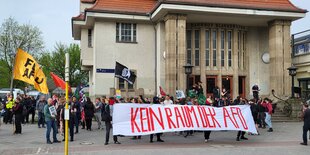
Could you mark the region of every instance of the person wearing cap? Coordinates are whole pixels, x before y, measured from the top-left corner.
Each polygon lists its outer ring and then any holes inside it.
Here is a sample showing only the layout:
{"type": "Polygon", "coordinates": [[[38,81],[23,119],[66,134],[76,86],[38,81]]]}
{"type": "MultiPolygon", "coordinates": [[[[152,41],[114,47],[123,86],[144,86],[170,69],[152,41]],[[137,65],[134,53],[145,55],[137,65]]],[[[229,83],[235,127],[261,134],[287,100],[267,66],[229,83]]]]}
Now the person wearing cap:
{"type": "Polygon", "coordinates": [[[259,94],[260,88],[259,90],[258,84],[254,84],[252,88],[253,97],[256,101],[257,102],[259,98],[259,94]]]}

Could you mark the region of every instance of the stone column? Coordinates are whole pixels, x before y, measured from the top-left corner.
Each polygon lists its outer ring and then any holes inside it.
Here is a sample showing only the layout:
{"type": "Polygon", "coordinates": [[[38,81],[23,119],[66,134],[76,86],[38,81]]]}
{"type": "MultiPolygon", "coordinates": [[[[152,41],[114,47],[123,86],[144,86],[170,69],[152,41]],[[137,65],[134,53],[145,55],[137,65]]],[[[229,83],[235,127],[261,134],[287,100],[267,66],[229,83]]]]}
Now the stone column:
{"type": "Polygon", "coordinates": [[[289,94],[290,90],[291,82],[289,82],[290,77],[288,73],[287,68],[291,64],[290,47],[289,49],[290,43],[290,32],[289,30],[290,26],[290,22],[282,20],[276,20],[269,22],[269,41],[270,63],[270,93],[273,88],[279,96],[284,96],[285,94],[289,94]]]}
{"type": "MultiPolygon", "coordinates": [[[[286,96],[290,96],[291,94],[291,77],[289,76],[287,68],[289,68],[290,67],[292,63],[291,54],[291,35],[290,31],[291,21],[283,21],[283,40],[284,64],[283,72],[284,82],[284,95],[286,96]]],[[[296,81],[295,84],[296,86],[296,81]]]]}
{"type": "Polygon", "coordinates": [[[234,96],[232,97],[237,98],[235,97],[239,96],[239,79],[238,81],[239,76],[238,71],[239,69],[238,62],[239,64],[238,59],[239,55],[238,54],[238,31],[237,29],[233,29],[232,34],[232,60],[233,76],[233,94],[234,96]]]}
{"type": "Polygon", "coordinates": [[[216,62],[217,60],[217,64],[216,66],[219,71],[217,83],[217,85],[220,89],[221,92],[222,90],[222,73],[221,58],[221,36],[220,38],[221,34],[221,30],[219,27],[217,30],[217,50],[216,54],[217,52],[217,57],[216,62]]]}
{"type": "Polygon", "coordinates": [[[179,90],[183,90],[185,93],[186,87],[186,76],[184,67],[183,67],[186,63],[186,16],[184,15],[178,15],[177,18],[177,39],[177,56],[178,60],[177,69],[177,87],[179,90]]]}
{"type": "Polygon", "coordinates": [[[165,84],[166,90],[168,94],[173,95],[175,94],[176,86],[176,73],[177,69],[176,62],[176,21],[177,17],[178,16],[169,14],[169,15],[166,16],[164,20],[165,22],[165,40],[166,50],[165,69],[165,84]]]}
{"type": "Polygon", "coordinates": [[[202,85],[204,92],[205,96],[207,91],[206,88],[206,61],[205,57],[206,59],[206,54],[205,49],[206,51],[205,42],[205,30],[201,28],[200,35],[200,77],[202,84],[202,85]]]}

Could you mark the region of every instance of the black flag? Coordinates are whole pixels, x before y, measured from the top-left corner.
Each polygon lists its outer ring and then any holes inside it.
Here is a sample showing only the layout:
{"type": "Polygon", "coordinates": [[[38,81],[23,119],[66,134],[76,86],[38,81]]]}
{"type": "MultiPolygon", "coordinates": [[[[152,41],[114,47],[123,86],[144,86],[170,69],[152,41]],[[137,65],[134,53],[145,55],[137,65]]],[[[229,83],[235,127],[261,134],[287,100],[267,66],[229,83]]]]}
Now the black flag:
{"type": "Polygon", "coordinates": [[[135,73],[131,71],[125,66],[117,62],[116,61],[115,72],[115,77],[124,79],[125,80],[129,83],[132,84],[135,82],[136,77],[135,73]]]}

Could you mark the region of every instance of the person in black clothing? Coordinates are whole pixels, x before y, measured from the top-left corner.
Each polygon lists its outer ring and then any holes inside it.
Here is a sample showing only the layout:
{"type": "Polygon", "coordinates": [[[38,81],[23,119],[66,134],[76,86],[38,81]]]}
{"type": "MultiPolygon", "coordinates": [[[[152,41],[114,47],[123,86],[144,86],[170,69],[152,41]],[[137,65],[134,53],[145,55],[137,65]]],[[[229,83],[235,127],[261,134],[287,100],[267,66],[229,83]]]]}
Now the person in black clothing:
{"type": "Polygon", "coordinates": [[[304,123],[303,128],[303,143],[299,143],[302,145],[307,145],[307,133],[310,129],[310,109],[308,108],[308,104],[304,104],[303,107],[303,119],[304,123]]]}
{"type": "Polygon", "coordinates": [[[259,97],[259,92],[260,90],[257,84],[255,84],[252,88],[252,90],[253,96],[256,101],[258,101],[259,97]]]}
{"type": "MultiPolygon", "coordinates": [[[[106,103],[102,106],[101,113],[101,117],[102,121],[106,122],[105,123],[106,129],[106,134],[105,141],[104,145],[108,145],[109,141],[110,134],[110,130],[112,127],[112,123],[111,125],[112,118],[110,109],[110,105],[107,103],[106,103]]],[[[114,135],[113,138],[115,144],[120,144],[122,143],[118,142],[118,139],[116,135],[114,135]]]]}
{"type": "MultiPolygon", "coordinates": [[[[255,100],[256,99],[251,99],[249,102],[252,115],[255,125],[255,126],[257,130],[258,131],[258,104],[254,102],[255,100]]],[[[259,132],[258,133],[258,135],[260,135],[259,132]]],[[[253,134],[251,133],[251,135],[255,135],[253,134]]]]}
{"type": "Polygon", "coordinates": [[[21,102],[21,100],[18,96],[18,98],[16,98],[15,103],[12,109],[13,111],[14,116],[15,114],[15,130],[14,134],[21,134],[22,130],[21,122],[23,118],[22,114],[23,112],[23,108],[20,102],[21,102]]]}
{"type": "Polygon", "coordinates": [[[26,118],[26,121],[28,124],[29,120],[29,116],[31,113],[31,123],[34,124],[35,113],[36,101],[33,96],[29,96],[28,99],[29,104],[28,107],[29,108],[28,111],[26,118]]]}
{"type": "Polygon", "coordinates": [[[74,121],[75,119],[75,125],[76,129],[75,133],[78,133],[79,131],[79,126],[81,118],[81,105],[79,101],[77,101],[76,97],[73,97],[72,100],[74,104],[73,103],[73,107],[75,110],[75,116],[74,121]]]}
{"type": "Polygon", "coordinates": [[[23,116],[22,120],[22,124],[29,123],[29,119],[28,112],[30,108],[30,100],[29,100],[27,95],[25,95],[22,97],[22,101],[21,103],[23,108],[23,112],[22,116],[23,116]]]}
{"type": "MultiPolygon", "coordinates": [[[[240,141],[240,139],[244,140],[248,140],[249,139],[245,137],[246,132],[244,131],[238,131],[238,132],[237,136],[236,141],[240,141]]],[[[247,100],[243,100],[240,98],[241,103],[240,101],[239,104],[235,104],[238,105],[242,105],[247,104],[246,101],[247,100]]]]}
{"type": "MultiPolygon", "coordinates": [[[[156,133],[157,138],[157,142],[164,142],[161,138],[162,133],[156,133]]],[[[153,104],[160,104],[159,98],[156,96],[153,98],[153,104]]],[[[153,140],[154,134],[151,134],[150,137],[150,143],[153,143],[153,140]]]]}
{"type": "Polygon", "coordinates": [[[220,90],[218,86],[216,86],[213,90],[213,97],[215,100],[219,100],[221,95],[220,90]]]}
{"type": "Polygon", "coordinates": [[[264,128],[262,129],[266,128],[265,117],[265,113],[266,109],[264,105],[263,107],[262,100],[263,99],[261,99],[257,101],[258,111],[258,121],[257,119],[258,123],[258,128],[264,128]]]}
{"type": "Polygon", "coordinates": [[[87,99],[85,106],[84,104],[85,119],[86,125],[86,129],[91,131],[92,121],[93,116],[94,118],[94,113],[95,107],[93,103],[91,101],[89,97],[87,97],[86,101],[87,99]]]}

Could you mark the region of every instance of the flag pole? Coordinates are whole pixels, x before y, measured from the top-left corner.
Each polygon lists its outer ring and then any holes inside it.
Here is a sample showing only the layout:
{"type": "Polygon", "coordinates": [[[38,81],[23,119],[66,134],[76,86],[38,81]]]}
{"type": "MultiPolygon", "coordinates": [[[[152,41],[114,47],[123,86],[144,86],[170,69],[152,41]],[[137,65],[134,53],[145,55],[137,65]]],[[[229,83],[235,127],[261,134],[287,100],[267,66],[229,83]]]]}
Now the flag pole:
{"type": "Polygon", "coordinates": [[[66,90],[65,88],[66,92],[66,97],[65,114],[65,150],[64,154],[67,155],[68,155],[68,127],[69,115],[68,100],[69,102],[68,95],[68,90],[69,74],[69,53],[66,53],[65,58],[66,59],[65,66],[65,78],[66,84],[65,82],[66,90]]]}
{"type": "MultiPolygon", "coordinates": [[[[10,84],[10,93],[13,97],[13,88],[14,74],[15,60],[16,59],[11,58],[12,62],[11,61],[12,65],[12,74],[10,84]]],[[[12,53],[13,57],[15,57],[15,53],[14,56],[12,53]]]]}

